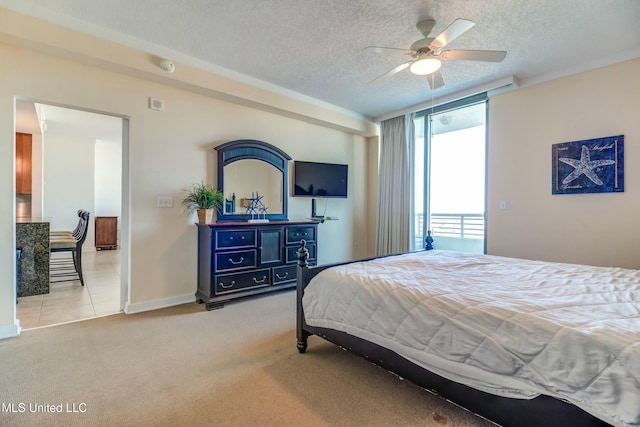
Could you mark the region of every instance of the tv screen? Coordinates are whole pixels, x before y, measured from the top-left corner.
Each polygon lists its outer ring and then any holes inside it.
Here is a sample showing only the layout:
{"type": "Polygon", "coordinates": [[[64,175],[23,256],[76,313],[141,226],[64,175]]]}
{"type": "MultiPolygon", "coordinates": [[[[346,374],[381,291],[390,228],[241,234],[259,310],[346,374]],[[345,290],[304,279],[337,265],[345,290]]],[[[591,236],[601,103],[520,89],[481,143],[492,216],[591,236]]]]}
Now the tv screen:
{"type": "Polygon", "coordinates": [[[347,187],[348,165],[340,164],[323,163],[300,161],[295,161],[294,166],[294,196],[324,197],[347,198],[347,187]]]}

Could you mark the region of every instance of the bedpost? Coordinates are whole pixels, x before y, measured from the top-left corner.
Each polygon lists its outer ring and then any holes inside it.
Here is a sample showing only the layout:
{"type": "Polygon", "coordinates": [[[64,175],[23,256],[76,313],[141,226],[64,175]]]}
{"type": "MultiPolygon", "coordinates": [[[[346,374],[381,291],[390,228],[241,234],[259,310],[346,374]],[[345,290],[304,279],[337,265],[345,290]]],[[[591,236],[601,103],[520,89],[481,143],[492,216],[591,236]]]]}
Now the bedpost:
{"type": "Polygon", "coordinates": [[[301,353],[305,352],[307,348],[307,339],[310,334],[303,329],[304,318],[302,304],[303,290],[305,286],[303,276],[305,271],[308,266],[308,259],[309,253],[306,247],[306,242],[303,238],[300,242],[300,247],[297,251],[297,268],[296,299],[297,297],[296,306],[296,322],[297,344],[298,351],[301,353]]]}
{"type": "Polygon", "coordinates": [[[433,239],[431,235],[431,231],[429,230],[427,230],[427,236],[425,240],[425,250],[432,250],[433,248],[433,239]]]}

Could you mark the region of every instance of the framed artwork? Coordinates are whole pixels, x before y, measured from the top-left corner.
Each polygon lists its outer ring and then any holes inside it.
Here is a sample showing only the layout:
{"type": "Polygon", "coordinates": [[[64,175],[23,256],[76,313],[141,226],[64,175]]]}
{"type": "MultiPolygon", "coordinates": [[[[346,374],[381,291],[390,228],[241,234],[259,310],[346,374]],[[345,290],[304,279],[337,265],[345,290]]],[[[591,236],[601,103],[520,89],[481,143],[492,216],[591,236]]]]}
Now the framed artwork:
{"type": "Polygon", "coordinates": [[[552,194],[571,194],[594,193],[624,192],[624,135],[614,136],[578,141],[560,143],[552,145],[552,194]]]}

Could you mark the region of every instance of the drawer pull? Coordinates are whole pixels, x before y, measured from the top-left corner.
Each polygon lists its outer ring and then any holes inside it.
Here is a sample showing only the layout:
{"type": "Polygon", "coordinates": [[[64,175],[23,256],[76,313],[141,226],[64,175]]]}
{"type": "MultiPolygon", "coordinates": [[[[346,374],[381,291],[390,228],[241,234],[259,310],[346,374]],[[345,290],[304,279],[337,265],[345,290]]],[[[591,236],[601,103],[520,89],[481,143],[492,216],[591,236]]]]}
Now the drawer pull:
{"type": "Polygon", "coordinates": [[[253,281],[256,283],[260,284],[265,282],[267,278],[266,276],[262,276],[264,277],[260,280],[257,280],[256,277],[253,277],[253,281]]]}
{"type": "Polygon", "coordinates": [[[235,281],[230,281],[232,282],[228,285],[223,284],[225,283],[220,282],[219,285],[221,287],[225,289],[227,289],[231,288],[235,285],[235,281]]]}
{"type": "Polygon", "coordinates": [[[229,262],[235,265],[241,264],[244,260],[244,257],[241,257],[239,261],[235,261],[231,258],[229,258],[229,262]]]}
{"type": "Polygon", "coordinates": [[[288,272],[285,272],[285,274],[281,276],[280,274],[276,273],[276,277],[279,279],[283,279],[288,277],[288,272]]]}

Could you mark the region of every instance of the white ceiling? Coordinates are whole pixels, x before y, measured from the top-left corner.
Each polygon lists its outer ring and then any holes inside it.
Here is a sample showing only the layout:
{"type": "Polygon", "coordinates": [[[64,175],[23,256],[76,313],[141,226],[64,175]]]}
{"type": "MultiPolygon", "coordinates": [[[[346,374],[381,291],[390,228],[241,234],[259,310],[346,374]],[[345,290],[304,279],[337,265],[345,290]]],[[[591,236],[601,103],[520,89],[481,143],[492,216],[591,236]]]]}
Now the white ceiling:
{"type": "Polygon", "coordinates": [[[1,6],[174,60],[177,66],[207,64],[221,74],[243,81],[258,81],[274,89],[292,91],[373,118],[457,93],[514,75],[523,86],[640,56],[640,0],[180,0],[0,0],[1,6]],[[366,83],[407,60],[402,54],[385,55],[363,52],[363,48],[373,45],[406,48],[422,37],[414,26],[424,18],[436,19],[433,37],[457,18],[471,19],[476,25],[446,47],[454,49],[507,50],[507,56],[502,63],[447,61],[441,71],[446,85],[432,93],[425,79],[405,70],[374,86],[366,83]]]}
{"type": "Polygon", "coordinates": [[[41,134],[41,122],[46,124],[46,133],[107,142],[121,143],[122,139],[122,119],[118,117],[62,107],[37,103],[29,100],[20,99],[16,101],[16,132],[35,134],[41,134]]]}

